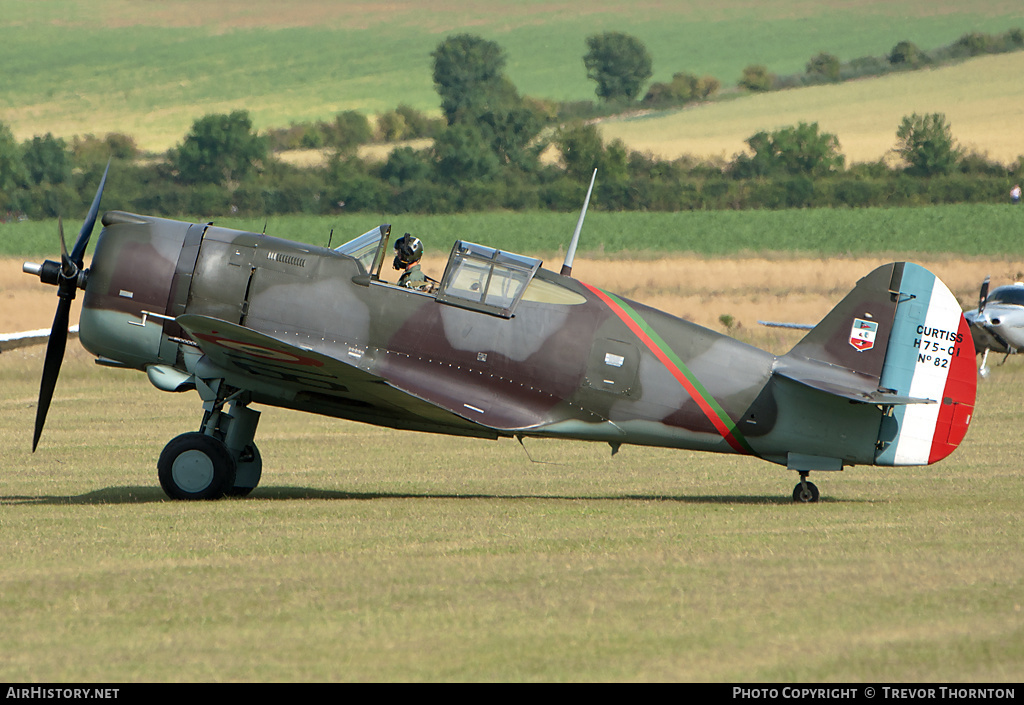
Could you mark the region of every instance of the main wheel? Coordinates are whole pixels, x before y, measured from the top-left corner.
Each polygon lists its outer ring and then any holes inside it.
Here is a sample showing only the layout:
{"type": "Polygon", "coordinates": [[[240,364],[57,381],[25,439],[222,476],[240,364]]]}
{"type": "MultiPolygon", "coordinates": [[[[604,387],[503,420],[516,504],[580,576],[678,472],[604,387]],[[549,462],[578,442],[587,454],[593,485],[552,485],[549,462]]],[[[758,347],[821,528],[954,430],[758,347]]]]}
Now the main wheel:
{"type": "Polygon", "coordinates": [[[258,484],[261,477],[262,461],[258,447],[253,443],[246,446],[236,461],[237,471],[233,487],[227,490],[226,495],[234,497],[244,497],[251,493],[258,484]]]}
{"type": "Polygon", "coordinates": [[[793,498],[794,502],[809,503],[817,502],[819,498],[819,492],[817,487],[811,482],[801,482],[796,485],[793,492],[793,498]]]}
{"type": "Polygon", "coordinates": [[[181,434],[169,442],[163,450],[157,464],[159,481],[166,494],[172,499],[195,500],[219,499],[235,486],[236,464],[226,446],[216,438],[197,432],[181,434]]]}

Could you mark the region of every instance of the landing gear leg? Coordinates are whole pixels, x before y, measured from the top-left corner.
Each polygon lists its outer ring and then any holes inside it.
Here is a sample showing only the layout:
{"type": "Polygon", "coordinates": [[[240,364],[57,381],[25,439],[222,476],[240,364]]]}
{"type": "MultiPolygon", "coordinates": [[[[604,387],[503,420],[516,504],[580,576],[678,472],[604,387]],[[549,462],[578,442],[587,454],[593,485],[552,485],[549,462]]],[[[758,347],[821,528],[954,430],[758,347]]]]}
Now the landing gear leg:
{"type": "Polygon", "coordinates": [[[261,477],[262,459],[254,438],[261,413],[248,408],[248,395],[239,391],[229,394],[223,393],[227,385],[215,382],[213,386],[197,385],[204,400],[204,417],[199,432],[184,434],[171,441],[165,448],[158,463],[158,472],[161,484],[168,496],[174,499],[214,499],[226,496],[246,496],[257,486],[261,477]]]}
{"type": "Polygon", "coordinates": [[[793,498],[794,502],[807,503],[813,503],[818,501],[819,497],[819,492],[817,487],[812,483],[807,480],[808,472],[804,471],[800,471],[801,480],[795,487],[793,493],[793,498]]]}
{"type": "Polygon", "coordinates": [[[231,402],[229,409],[219,413],[216,425],[212,430],[214,436],[221,437],[236,463],[237,471],[234,485],[226,491],[226,495],[240,497],[248,495],[258,484],[261,477],[262,459],[254,438],[260,415],[260,412],[251,409],[238,400],[231,402]]]}

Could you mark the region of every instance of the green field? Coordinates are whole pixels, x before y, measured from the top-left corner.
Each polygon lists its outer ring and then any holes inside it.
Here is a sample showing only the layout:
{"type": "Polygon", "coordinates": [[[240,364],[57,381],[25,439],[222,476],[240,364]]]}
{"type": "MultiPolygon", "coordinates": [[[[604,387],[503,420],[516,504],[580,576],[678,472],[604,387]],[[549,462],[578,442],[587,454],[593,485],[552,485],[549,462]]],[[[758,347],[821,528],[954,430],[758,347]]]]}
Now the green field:
{"type": "Polygon", "coordinates": [[[507,52],[509,76],[523,94],[557,100],[594,100],[594,82],[587,80],[582,63],[587,35],[615,29],[640,37],[652,54],[656,81],[668,81],[676,71],[715,75],[726,86],[734,85],[746,65],[759,62],[779,74],[800,72],[811,55],[824,50],[845,59],[886,54],[896,42],[909,38],[924,49],[946,45],[968,31],[999,32],[1024,24],[1020,3],[1012,0],[875,2],[850,3],[779,0],[754,4],[740,0],[624,5],[606,0],[556,4],[500,0],[471,3],[410,3],[401,5],[305,0],[286,4],[271,1],[210,3],[185,0],[141,4],[118,0],[0,0],[0,67],[0,121],[11,126],[19,140],[50,131],[59,136],[117,131],[134,135],[143,149],[162,151],[181,140],[194,119],[206,113],[249,109],[259,129],[332,116],[350,108],[376,114],[404,102],[427,112],[439,108],[430,73],[430,52],[449,34],[467,31],[498,42],[507,52]]]}
{"type": "Polygon", "coordinates": [[[257,438],[264,458],[264,480],[249,499],[201,503],[167,502],[155,481],[155,459],[169,437],[198,427],[201,406],[194,394],[160,394],[138,373],[98,369],[81,352],[67,359],[39,451],[28,452],[41,354],[5,353],[0,361],[0,524],[0,679],[10,682],[313,681],[512,681],[1019,682],[1024,658],[1024,563],[1019,425],[1024,366],[1014,358],[981,386],[975,419],[961,450],[934,467],[889,469],[859,468],[814,477],[823,494],[817,505],[793,505],[789,495],[797,477],[781,468],[746,458],[628,447],[612,458],[603,444],[526,441],[532,463],[515,441],[477,441],[399,432],[266,408],[257,438]]]}
{"type": "MultiPolygon", "coordinates": [[[[797,255],[841,256],[898,253],[905,255],[947,253],[959,256],[1019,256],[1024,248],[1020,237],[1023,213],[1007,204],[978,204],[886,209],[821,209],[766,211],[707,211],[664,213],[589,211],[581,236],[579,251],[591,255],[656,257],[660,255],[688,253],[711,256],[776,252],[797,255]]],[[[215,218],[217,225],[248,230],[324,246],[328,244],[332,228],[334,247],[386,221],[397,233],[412,232],[423,240],[429,252],[447,254],[456,238],[512,251],[551,258],[567,247],[579,215],[570,213],[526,212],[487,212],[456,215],[356,215],[331,217],[281,216],[263,219],[215,218]]],[[[0,224],[0,257],[53,257],[59,250],[56,221],[28,221],[0,224]]],[[[80,223],[64,222],[67,233],[77,233],[80,223]]]]}

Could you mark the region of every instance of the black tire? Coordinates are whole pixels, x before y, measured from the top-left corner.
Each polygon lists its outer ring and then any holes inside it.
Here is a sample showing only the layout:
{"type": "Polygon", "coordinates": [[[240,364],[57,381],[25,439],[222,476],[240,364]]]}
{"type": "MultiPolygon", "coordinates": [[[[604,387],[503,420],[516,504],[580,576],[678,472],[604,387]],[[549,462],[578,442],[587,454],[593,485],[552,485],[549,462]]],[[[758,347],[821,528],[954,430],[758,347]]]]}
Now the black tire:
{"type": "Polygon", "coordinates": [[[234,485],[237,465],[223,442],[201,433],[193,432],[180,435],[169,442],[163,450],[157,464],[159,481],[166,494],[172,499],[185,500],[205,500],[222,498],[234,485]]]}
{"type": "Polygon", "coordinates": [[[818,501],[819,497],[819,492],[817,487],[810,481],[805,483],[798,483],[795,487],[793,493],[793,498],[794,502],[805,503],[813,503],[818,501]]]}
{"type": "Polygon", "coordinates": [[[234,485],[225,494],[231,497],[244,497],[250,494],[258,484],[261,477],[262,459],[258,448],[254,443],[247,446],[236,462],[236,477],[234,485]]]}

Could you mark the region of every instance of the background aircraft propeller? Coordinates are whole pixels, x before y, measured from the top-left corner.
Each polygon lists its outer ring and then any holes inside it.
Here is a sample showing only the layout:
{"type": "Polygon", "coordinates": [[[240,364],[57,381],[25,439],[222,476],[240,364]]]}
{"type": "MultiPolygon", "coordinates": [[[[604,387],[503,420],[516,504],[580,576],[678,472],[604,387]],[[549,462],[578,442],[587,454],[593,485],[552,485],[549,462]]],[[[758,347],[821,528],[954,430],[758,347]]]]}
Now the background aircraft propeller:
{"type": "Polygon", "coordinates": [[[986,276],[981,286],[981,289],[979,295],[979,299],[978,310],[979,314],[983,312],[987,299],[990,281],[990,277],[986,276]]]}
{"type": "Polygon", "coordinates": [[[79,288],[85,289],[87,270],[83,270],[84,257],[97,217],[109,167],[108,162],[90,209],[70,254],[68,252],[63,229],[62,219],[57,220],[61,249],[61,263],[47,261],[40,265],[28,262],[23,266],[24,271],[38,275],[42,282],[57,285],[59,299],[46,350],[35,423],[32,447],[33,453],[38,444],[59,374],[66,347],[71,305],[79,288]]]}

